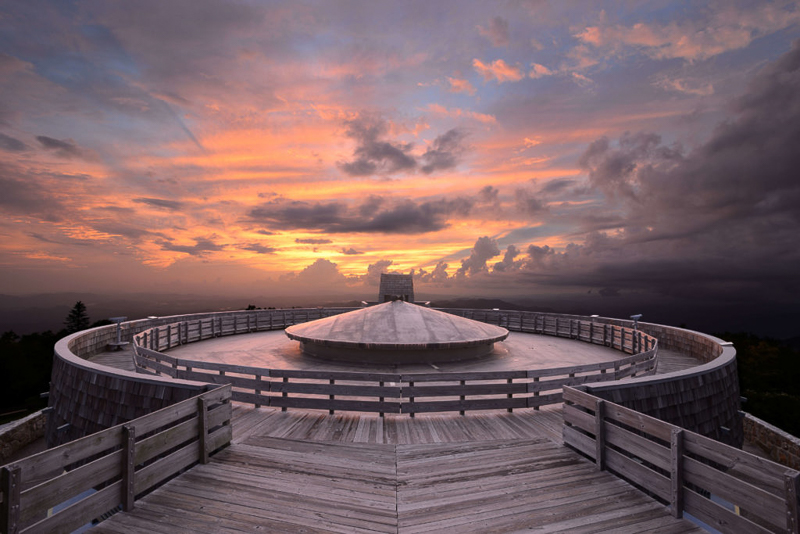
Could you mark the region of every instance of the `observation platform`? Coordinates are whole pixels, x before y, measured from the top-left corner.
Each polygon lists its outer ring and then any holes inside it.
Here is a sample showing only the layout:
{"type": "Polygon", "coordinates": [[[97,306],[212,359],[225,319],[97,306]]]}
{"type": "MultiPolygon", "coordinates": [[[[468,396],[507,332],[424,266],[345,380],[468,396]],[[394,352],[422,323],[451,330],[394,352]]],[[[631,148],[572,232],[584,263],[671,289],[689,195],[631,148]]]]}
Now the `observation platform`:
{"type": "MultiPolygon", "coordinates": [[[[210,464],[199,465],[137,502],[134,511],[116,514],[90,531],[99,533],[190,532],[211,530],[221,532],[510,532],[529,529],[538,532],[704,532],[687,520],[673,518],[663,505],[608,472],[596,471],[595,464],[564,445],[562,435],[564,421],[560,405],[542,406],[540,410],[492,410],[458,414],[419,414],[413,419],[404,414],[328,414],[315,410],[258,408],[234,402],[231,445],[211,458],[210,464]]],[[[406,364],[364,364],[333,362],[310,357],[280,330],[206,340],[168,349],[172,357],[214,363],[293,370],[418,373],[484,372],[561,367],[618,360],[619,350],[550,336],[512,332],[505,341],[496,343],[490,356],[471,361],[406,364]]],[[[658,362],[666,372],[698,365],[696,358],[665,350],[658,362]]],[[[118,353],[102,353],[91,360],[115,366],[129,365],[118,353]]]]}
{"type": "Polygon", "coordinates": [[[99,532],[699,532],[680,515],[689,513],[727,534],[796,524],[800,474],[731,447],[741,435],[734,349],[721,339],[678,328],[615,319],[499,310],[450,310],[452,314],[505,328],[512,335],[495,345],[491,356],[463,362],[368,364],[323,361],[304,354],[298,343],[286,339],[283,329],[351,311],[344,309],[293,309],[211,313],[148,319],[127,324],[132,351],[103,353],[114,332],[107,326],[71,335],[56,344],[47,437],[54,448],[3,469],[5,482],[21,481],[17,494],[10,490],[7,518],[23,522],[22,532],[41,531],[52,524],[69,531],[96,517],[112,515],[94,528],[99,532]],[[50,507],[68,496],[82,497],[78,504],[50,516],[50,507]],[[45,464],[65,473],[43,483],[34,482],[45,464]],[[84,488],[104,488],[87,497],[78,495],[84,488]]]}

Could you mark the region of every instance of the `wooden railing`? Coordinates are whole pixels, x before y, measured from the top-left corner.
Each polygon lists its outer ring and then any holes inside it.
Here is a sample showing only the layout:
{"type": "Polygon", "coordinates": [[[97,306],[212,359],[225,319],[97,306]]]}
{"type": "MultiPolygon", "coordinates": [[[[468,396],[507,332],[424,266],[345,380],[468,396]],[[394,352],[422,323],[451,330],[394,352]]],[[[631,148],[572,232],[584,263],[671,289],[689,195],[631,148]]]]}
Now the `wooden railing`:
{"type": "Polygon", "coordinates": [[[490,311],[474,318],[524,331],[566,337],[611,347],[632,355],[614,361],[548,369],[452,373],[402,374],[267,369],[254,367],[176,358],[161,352],[180,345],[207,338],[264,329],[282,328],[301,319],[312,320],[327,310],[304,310],[300,318],[290,309],[279,320],[259,320],[255,314],[243,313],[223,318],[183,321],[142,331],[133,338],[135,363],[141,372],[206,383],[229,384],[233,387],[232,400],[262,406],[327,410],[332,413],[338,410],[381,413],[406,413],[412,415],[425,412],[460,412],[495,409],[534,408],[562,402],[562,387],[651,375],[655,373],[657,361],[657,339],[629,328],[537,314],[507,314],[490,311]]]}
{"type": "Polygon", "coordinates": [[[228,444],[231,439],[231,387],[223,386],[134,420],[45,451],[0,468],[0,489],[3,493],[0,508],[0,533],[27,533],[70,532],[108,513],[121,509],[127,511],[133,509],[135,499],[195,463],[206,463],[211,452],[228,444]]]}
{"type": "Polygon", "coordinates": [[[780,465],[605,400],[571,387],[564,387],[564,424],[563,435],[565,444],[594,460],[598,469],[606,469],[642,488],[670,507],[673,515],[679,517],[688,513],[723,533],[798,532],[800,473],[780,465]]]}

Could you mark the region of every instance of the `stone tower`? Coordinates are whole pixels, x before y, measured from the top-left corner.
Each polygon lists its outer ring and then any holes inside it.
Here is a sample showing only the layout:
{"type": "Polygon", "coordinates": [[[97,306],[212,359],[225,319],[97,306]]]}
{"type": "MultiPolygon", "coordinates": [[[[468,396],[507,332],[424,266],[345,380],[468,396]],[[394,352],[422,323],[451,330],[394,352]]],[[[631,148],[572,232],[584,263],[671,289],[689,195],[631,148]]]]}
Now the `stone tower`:
{"type": "Polygon", "coordinates": [[[402,300],[408,302],[414,302],[413,280],[412,275],[400,274],[392,274],[382,273],[381,275],[378,299],[380,303],[396,300],[402,300]]]}

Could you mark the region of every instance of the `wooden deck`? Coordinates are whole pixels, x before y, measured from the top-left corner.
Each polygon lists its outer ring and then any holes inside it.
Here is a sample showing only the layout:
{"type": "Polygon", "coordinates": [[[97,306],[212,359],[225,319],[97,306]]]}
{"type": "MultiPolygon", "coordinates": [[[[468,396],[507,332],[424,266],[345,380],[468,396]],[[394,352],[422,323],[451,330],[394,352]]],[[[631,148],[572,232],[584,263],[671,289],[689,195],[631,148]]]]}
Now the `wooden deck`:
{"type": "MultiPolygon", "coordinates": [[[[321,411],[285,411],[234,404],[232,445],[212,457],[210,464],[198,465],[137,502],[134,512],[116,514],[90,531],[97,533],[280,532],[298,533],[347,532],[566,532],[663,533],[704,532],[688,521],[674,519],[663,505],[611,474],[596,471],[594,464],[562,445],[562,408],[551,406],[535,410],[476,412],[465,415],[389,415],[382,417],[352,413],[330,415],[321,411]]],[[[673,351],[660,350],[659,374],[698,366],[698,360],[673,351]]],[[[98,354],[92,361],[133,371],[131,350],[98,354]]]]}
{"type": "Polygon", "coordinates": [[[421,417],[333,414],[278,410],[235,405],[232,445],[213,456],[209,464],[196,466],[137,502],[134,512],[117,514],[91,530],[96,533],[181,532],[509,532],[524,530],[548,532],[703,532],[687,521],[672,519],[665,507],[609,473],[596,471],[594,464],[561,444],[560,429],[562,424],[561,409],[421,417]]]}

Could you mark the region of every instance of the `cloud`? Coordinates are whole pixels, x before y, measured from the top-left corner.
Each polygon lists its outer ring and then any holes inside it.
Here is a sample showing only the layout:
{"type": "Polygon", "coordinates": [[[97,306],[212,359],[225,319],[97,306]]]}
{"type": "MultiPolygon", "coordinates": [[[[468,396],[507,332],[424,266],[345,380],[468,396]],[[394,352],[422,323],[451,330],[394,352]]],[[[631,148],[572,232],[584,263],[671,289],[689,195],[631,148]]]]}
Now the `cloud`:
{"type": "Polygon", "coordinates": [[[531,63],[531,70],[528,75],[531,78],[535,79],[547,76],[550,76],[554,74],[554,72],[543,65],[535,63],[531,63]]]}
{"type": "Polygon", "coordinates": [[[365,253],[357,250],[352,247],[348,249],[344,248],[341,249],[341,253],[345,255],[361,255],[365,253]]]}
{"type": "Polygon", "coordinates": [[[499,190],[495,187],[491,185],[487,185],[480,189],[477,196],[478,201],[483,203],[490,204],[494,204],[498,202],[499,190]]]}
{"type": "Polygon", "coordinates": [[[509,26],[508,21],[498,16],[492,19],[486,27],[478,26],[477,28],[480,35],[488,38],[495,47],[505,47],[509,45],[509,26]]]}
{"type": "Polygon", "coordinates": [[[317,245],[324,244],[329,244],[333,242],[329,239],[319,238],[299,238],[295,239],[295,243],[302,244],[313,244],[317,245]]]}
{"type": "Polygon", "coordinates": [[[714,94],[714,86],[710,83],[705,83],[676,78],[671,78],[664,76],[659,79],[653,84],[667,91],[677,92],[690,95],[701,96],[709,96],[714,94]]]}
{"type": "Polygon", "coordinates": [[[507,247],[502,261],[495,263],[493,269],[496,272],[505,272],[518,269],[522,265],[522,261],[515,261],[515,259],[520,253],[516,246],[512,244],[507,247]]]}
{"type": "Polygon", "coordinates": [[[328,289],[346,284],[348,278],[340,272],[337,264],[326,259],[320,258],[295,275],[284,276],[284,280],[293,282],[300,286],[309,287],[322,287],[328,289]]]}
{"type": "Polygon", "coordinates": [[[478,239],[473,247],[469,257],[461,261],[461,267],[457,270],[456,275],[460,277],[467,276],[472,276],[487,271],[487,261],[501,253],[495,240],[487,236],[483,236],[478,239]]]}
{"type": "Polygon", "coordinates": [[[2,149],[11,152],[22,152],[28,150],[28,148],[26,144],[19,140],[10,136],[0,133],[0,149],[2,149]]]}
{"type": "Polygon", "coordinates": [[[488,65],[476,58],[473,61],[473,66],[478,74],[482,76],[485,82],[494,79],[498,84],[511,81],[518,81],[523,79],[525,76],[520,66],[513,66],[506,64],[504,60],[500,59],[494,61],[488,65]]]}
{"type": "Polygon", "coordinates": [[[367,272],[363,279],[365,285],[370,286],[379,286],[380,274],[389,272],[389,268],[394,262],[391,260],[380,260],[372,264],[368,265],[367,272]]]}
{"type": "Polygon", "coordinates": [[[462,142],[466,135],[465,131],[458,129],[452,129],[447,132],[437,137],[431,144],[427,151],[423,154],[422,159],[425,164],[421,167],[422,173],[429,174],[435,171],[449,169],[455,167],[458,163],[457,158],[465,149],[462,142]]]}
{"type": "Polygon", "coordinates": [[[139,198],[135,198],[131,201],[138,203],[145,204],[154,207],[174,211],[182,209],[184,203],[177,201],[162,199],[141,197],[139,198]]]}
{"type": "Polygon", "coordinates": [[[402,171],[413,170],[417,164],[414,158],[410,153],[413,147],[411,143],[393,143],[384,139],[388,131],[388,126],[384,120],[375,117],[365,116],[347,122],[346,136],[356,140],[358,144],[353,154],[355,159],[349,162],[339,162],[339,167],[342,171],[351,176],[368,176],[376,174],[390,174],[402,171]]]}
{"type": "Polygon", "coordinates": [[[449,85],[449,91],[453,93],[465,93],[473,97],[476,91],[475,86],[472,86],[468,80],[460,79],[451,77],[447,77],[449,85]]]}
{"type": "Polygon", "coordinates": [[[193,256],[203,257],[209,252],[215,252],[224,250],[225,246],[214,243],[210,238],[195,238],[195,245],[176,245],[170,240],[163,240],[159,242],[161,250],[184,253],[193,256]]]}
{"type": "Polygon", "coordinates": [[[44,149],[54,152],[58,157],[68,159],[75,157],[83,157],[83,153],[72,140],[60,140],[45,136],[36,136],[37,141],[41,144],[44,149]]]}
{"type": "Polygon", "coordinates": [[[274,253],[279,249],[271,247],[256,243],[252,243],[245,246],[241,247],[243,251],[244,250],[258,253],[259,254],[272,254],[274,253]]]}
{"type": "Polygon", "coordinates": [[[51,222],[57,222],[62,220],[66,214],[66,206],[52,194],[51,190],[38,180],[36,176],[29,173],[23,169],[13,165],[0,162],[0,210],[25,216],[36,216],[51,222]]]}
{"type": "Polygon", "coordinates": [[[707,11],[708,16],[698,16],[681,21],[672,21],[666,24],[639,22],[630,26],[618,25],[602,25],[586,27],[575,35],[578,39],[595,47],[616,49],[622,45],[639,49],[654,59],[669,59],[678,58],[690,61],[704,60],[731,50],[747,47],[754,39],[777,32],[800,22],[800,10],[795,3],[784,5],[757,3],[752,8],[742,9],[732,3],[707,11]]]}
{"type": "Polygon", "coordinates": [[[447,271],[449,265],[443,261],[439,261],[431,272],[421,269],[419,271],[416,275],[417,279],[424,283],[438,284],[439,285],[445,284],[450,280],[447,271]]]}
{"type": "Polygon", "coordinates": [[[358,233],[415,234],[437,231],[447,227],[449,216],[467,216],[474,205],[474,199],[464,197],[416,202],[408,199],[395,201],[386,207],[384,200],[379,197],[369,197],[362,206],[350,207],[343,203],[312,203],[282,200],[273,202],[251,209],[248,215],[252,221],[283,230],[300,230],[319,231],[327,233],[358,233]]]}
{"type": "Polygon", "coordinates": [[[466,110],[459,108],[447,108],[438,104],[430,103],[426,109],[430,112],[438,115],[451,117],[454,118],[459,118],[463,117],[468,118],[487,124],[493,124],[497,122],[496,118],[492,115],[466,110]]]}

